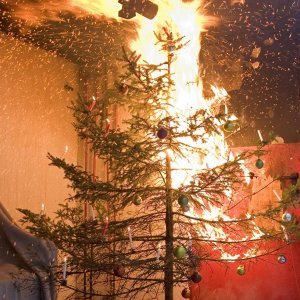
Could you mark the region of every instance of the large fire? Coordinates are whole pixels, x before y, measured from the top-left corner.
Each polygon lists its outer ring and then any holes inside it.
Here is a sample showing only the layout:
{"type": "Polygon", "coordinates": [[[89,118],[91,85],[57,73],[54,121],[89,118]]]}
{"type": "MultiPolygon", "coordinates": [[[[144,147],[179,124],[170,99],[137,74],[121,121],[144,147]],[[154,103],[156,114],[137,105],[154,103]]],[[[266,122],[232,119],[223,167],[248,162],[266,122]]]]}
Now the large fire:
{"type": "MultiPolygon", "coordinates": [[[[199,67],[198,60],[200,49],[201,32],[206,31],[206,26],[212,22],[213,18],[206,16],[198,10],[199,6],[199,2],[194,2],[184,3],[180,0],[168,0],[159,2],[159,14],[151,21],[144,18],[140,18],[139,23],[138,34],[139,38],[131,43],[131,48],[142,54],[142,57],[147,61],[157,64],[161,63],[165,61],[165,56],[156,44],[156,38],[152,31],[160,32],[164,26],[165,31],[179,34],[185,38],[188,44],[176,52],[176,59],[171,67],[172,77],[175,84],[175,88],[174,92],[170,97],[170,104],[167,113],[182,119],[182,130],[185,130],[184,126],[187,125],[184,121],[190,115],[194,114],[195,110],[204,109],[209,113],[213,114],[212,108],[217,100],[223,99],[227,99],[227,93],[220,89],[214,87],[215,97],[211,99],[204,99],[202,91],[202,83],[199,77],[199,67]]],[[[198,171],[206,167],[212,167],[225,162],[228,150],[223,135],[221,138],[216,135],[207,136],[207,143],[200,145],[207,154],[204,160],[200,160],[198,156],[186,150],[186,158],[178,157],[173,157],[172,166],[175,169],[183,169],[186,171],[178,171],[173,177],[173,187],[177,187],[190,181],[191,177],[198,171]]],[[[190,138],[185,138],[184,142],[196,146],[200,142],[194,141],[190,138]]]]}
{"type": "MultiPolygon", "coordinates": [[[[204,12],[199,10],[199,1],[185,2],[181,0],[162,0],[156,1],[159,6],[158,14],[152,21],[140,16],[133,19],[137,26],[138,38],[130,44],[131,49],[142,55],[141,59],[154,64],[165,62],[165,55],[157,45],[157,41],[154,32],[159,32],[164,28],[166,34],[172,32],[185,37],[187,45],[176,52],[177,59],[172,65],[172,78],[175,84],[174,92],[170,97],[171,106],[166,113],[182,118],[182,130],[185,130],[185,119],[197,110],[202,109],[213,116],[216,108],[222,104],[226,106],[229,97],[224,89],[212,86],[214,97],[205,100],[202,91],[202,83],[199,77],[199,66],[198,61],[200,49],[201,33],[216,20],[212,17],[206,16],[204,12]]],[[[173,171],[172,182],[174,188],[189,182],[194,174],[204,169],[213,168],[233,159],[233,155],[230,151],[223,133],[219,134],[200,132],[206,134],[206,142],[201,141],[201,147],[206,155],[200,158],[197,154],[191,153],[189,149],[185,150],[185,155],[177,157],[170,153],[173,171]]],[[[116,19],[121,6],[115,1],[71,0],[72,5],[86,10],[90,13],[101,14],[116,19]]],[[[222,229],[215,224],[205,223],[198,227],[198,235],[209,241],[228,241],[232,240],[222,229]]],[[[232,221],[230,217],[224,213],[226,206],[218,207],[211,204],[205,205],[206,209],[201,212],[201,218],[213,221],[219,220],[232,221]]],[[[215,244],[221,254],[221,258],[228,261],[253,256],[253,248],[243,255],[230,253],[215,244]]],[[[236,237],[241,241],[258,239],[264,234],[253,222],[253,229],[251,235],[236,237]]],[[[199,217],[199,212],[192,208],[186,214],[192,217],[199,217]]],[[[196,146],[198,142],[186,137],[184,143],[196,146]]],[[[217,119],[215,125],[221,125],[217,119]]],[[[243,166],[246,175],[248,170],[243,166]]],[[[229,198],[232,192],[228,190],[229,198]]],[[[234,115],[230,119],[236,119],[234,115]]],[[[250,214],[246,217],[251,219],[250,214]]],[[[201,198],[199,202],[203,203],[201,198]]]]}
{"type": "MultiPolygon", "coordinates": [[[[199,77],[199,67],[198,60],[200,48],[201,32],[205,31],[207,25],[214,21],[213,19],[198,10],[199,2],[194,2],[184,3],[180,0],[170,0],[168,1],[160,1],[159,6],[159,13],[156,18],[152,21],[143,18],[139,20],[138,39],[131,44],[132,49],[142,54],[143,58],[147,61],[157,64],[163,62],[165,58],[160,50],[156,45],[155,37],[153,31],[159,31],[164,26],[167,30],[177,32],[189,41],[187,45],[178,51],[176,60],[172,66],[172,74],[175,85],[175,92],[170,98],[172,109],[169,109],[168,113],[182,118],[182,130],[185,130],[184,125],[184,120],[198,109],[203,109],[211,115],[215,114],[214,109],[222,104],[226,104],[228,98],[228,94],[224,89],[212,86],[212,90],[215,96],[210,99],[204,99],[202,91],[202,83],[199,77]]],[[[190,149],[185,149],[185,153],[180,157],[175,157],[171,154],[173,172],[172,181],[173,187],[177,188],[182,184],[189,183],[193,175],[206,168],[212,168],[222,164],[231,159],[233,159],[233,155],[227,145],[224,134],[206,133],[206,143],[201,142],[201,147],[206,154],[204,158],[200,158],[197,154],[191,153],[190,149]]],[[[198,227],[198,235],[208,240],[219,241],[230,241],[230,239],[221,227],[207,223],[198,227]]],[[[210,220],[232,220],[228,215],[224,214],[225,207],[217,207],[210,204],[201,213],[201,217],[210,220]]],[[[251,249],[242,255],[240,254],[230,254],[222,247],[217,247],[221,254],[220,258],[228,261],[240,258],[250,257],[254,255],[256,249],[251,249]]],[[[264,234],[252,220],[253,224],[252,236],[239,236],[238,239],[245,240],[253,240],[258,239],[264,234]]],[[[186,137],[183,142],[193,146],[199,146],[200,141],[194,141],[192,138],[186,137]]],[[[199,212],[191,208],[189,212],[185,213],[193,217],[199,217],[199,212]]],[[[243,166],[245,174],[249,171],[243,166]]],[[[230,119],[236,119],[235,115],[230,119]]],[[[229,197],[231,192],[229,189],[228,195],[229,197]]],[[[202,198],[198,200],[202,203],[202,198]]],[[[252,218],[249,214],[247,218],[252,218]]]]}

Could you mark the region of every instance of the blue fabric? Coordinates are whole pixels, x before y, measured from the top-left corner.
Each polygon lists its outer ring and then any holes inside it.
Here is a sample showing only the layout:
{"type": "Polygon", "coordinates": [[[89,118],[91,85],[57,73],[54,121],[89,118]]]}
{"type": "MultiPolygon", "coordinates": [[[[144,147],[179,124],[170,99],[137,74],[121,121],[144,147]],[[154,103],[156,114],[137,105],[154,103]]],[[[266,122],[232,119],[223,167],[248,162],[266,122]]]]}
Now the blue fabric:
{"type": "Polygon", "coordinates": [[[0,295],[6,295],[4,299],[19,300],[33,300],[37,299],[42,300],[56,300],[56,293],[54,272],[54,268],[56,264],[57,250],[53,243],[49,241],[36,238],[23,230],[15,224],[1,203],[0,204],[0,295]]]}

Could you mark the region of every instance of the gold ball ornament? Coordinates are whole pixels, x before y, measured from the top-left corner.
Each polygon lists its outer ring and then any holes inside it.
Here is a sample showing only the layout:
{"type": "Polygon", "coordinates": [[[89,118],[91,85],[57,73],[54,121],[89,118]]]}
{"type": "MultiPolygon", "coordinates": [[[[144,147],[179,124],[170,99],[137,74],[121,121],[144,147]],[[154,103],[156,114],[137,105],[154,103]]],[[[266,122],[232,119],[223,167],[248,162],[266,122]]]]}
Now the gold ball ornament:
{"type": "Polygon", "coordinates": [[[233,132],[237,129],[238,125],[237,127],[237,122],[235,121],[227,120],[223,127],[226,132],[233,132]]]}
{"type": "Polygon", "coordinates": [[[139,206],[142,202],[142,198],[140,196],[136,196],[133,201],[134,205],[139,206]]]}
{"type": "Polygon", "coordinates": [[[237,268],[237,274],[242,276],[245,275],[246,272],[245,267],[244,265],[239,265],[237,268]]]}
{"type": "Polygon", "coordinates": [[[184,288],[181,293],[181,294],[183,298],[188,299],[191,297],[191,292],[189,288],[184,288]]]}
{"type": "Polygon", "coordinates": [[[174,250],[173,253],[175,257],[179,259],[183,258],[186,254],[186,250],[185,247],[181,246],[177,246],[174,250]]]}

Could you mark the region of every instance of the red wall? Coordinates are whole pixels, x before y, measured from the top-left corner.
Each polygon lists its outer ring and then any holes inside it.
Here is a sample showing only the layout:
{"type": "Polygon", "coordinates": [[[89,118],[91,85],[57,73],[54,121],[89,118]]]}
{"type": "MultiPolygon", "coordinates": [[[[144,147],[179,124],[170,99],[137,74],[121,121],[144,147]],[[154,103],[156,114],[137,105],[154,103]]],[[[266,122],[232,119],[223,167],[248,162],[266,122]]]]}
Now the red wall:
{"type": "MultiPolygon", "coordinates": [[[[192,299],[197,300],[292,300],[296,300],[300,299],[300,242],[294,242],[273,255],[258,260],[246,262],[245,264],[246,271],[245,275],[241,276],[237,274],[236,269],[240,263],[229,263],[225,264],[215,263],[204,263],[199,270],[203,278],[200,283],[192,287],[192,299]],[[280,264],[277,260],[278,254],[284,254],[287,260],[285,264],[280,264]]],[[[287,175],[296,172],[300,173],[300,144],[278,144],[268,146],[269,153],[262,158],[265,163],[264,168],[260,170],[250,167],[250,171],[253,171],[258,177],[251,184],[252,191],[256,190],[278,176],[287,175]]],[[[273,201],[277,201],[272,189],[276,189],[280,195],[279,180],[255,198],[250,206],[253,210],[259,209],[273,201]]],[[[293,210],[300,218],[300,207],[293,210]]],[[[244,149],[234,149],[234,152],[244,150],[244,149]]],[[[289,185],[288,180],[284,184],[289,185]]],[[[254,166],[253,161],[250,165],[254,166]]]]}

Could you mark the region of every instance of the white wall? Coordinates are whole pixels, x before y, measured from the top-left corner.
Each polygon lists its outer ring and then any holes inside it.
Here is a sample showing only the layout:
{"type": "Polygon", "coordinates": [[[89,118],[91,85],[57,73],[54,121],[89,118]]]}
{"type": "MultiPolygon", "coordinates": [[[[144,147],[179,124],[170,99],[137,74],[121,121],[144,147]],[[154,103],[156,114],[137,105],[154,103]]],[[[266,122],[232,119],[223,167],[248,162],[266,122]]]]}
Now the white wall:
{"type": "Polygon", "coordinates": [[[0,34],[0,72],[1,76],[0,85],[0,200],[15,219],[19,219],[20,213],[16,212],[17,207],[28,208],[39,213],[42,203],[45,203],[46,211],[52,213],[56,208],[58,203],[64,200],[70,191],[66,189],[67,181],[62,179],[63,173],[55,167],[48,166],[47,151],[60,157],[64,152],[66,144],[70,150],[64,156],[70,162],[77,163],[77,136],[71,124],[73,120],[71,112],[67,107],[77,95],[78,77],[78,70],[76,66],[62,58],[30,45],[26,44],[4,34],[0,34]],[[64,88],[65,84],[72,86],[75,91],[68,91],[64,88]]]}

